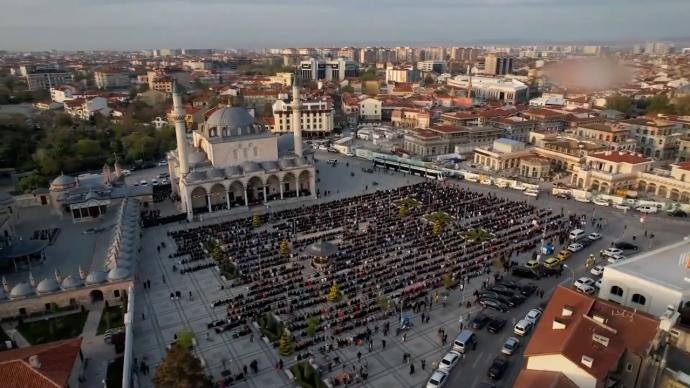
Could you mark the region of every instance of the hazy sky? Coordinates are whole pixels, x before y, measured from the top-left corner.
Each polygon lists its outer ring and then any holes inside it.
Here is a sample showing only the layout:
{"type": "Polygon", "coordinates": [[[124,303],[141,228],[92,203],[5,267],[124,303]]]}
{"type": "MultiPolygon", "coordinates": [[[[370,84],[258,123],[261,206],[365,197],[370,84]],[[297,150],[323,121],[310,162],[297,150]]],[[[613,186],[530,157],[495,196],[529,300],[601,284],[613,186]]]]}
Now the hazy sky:
{"type": "Polygon", "coordinates": [[[17,50],[61,49],[135,49],[168,47],[207,48],[284,47],[324,45],[372,44],[461,43],[500,41],[623,41],[683,37],[690,37],[690,0],[259,0],[0,0],[0,49],[17,50]]]}

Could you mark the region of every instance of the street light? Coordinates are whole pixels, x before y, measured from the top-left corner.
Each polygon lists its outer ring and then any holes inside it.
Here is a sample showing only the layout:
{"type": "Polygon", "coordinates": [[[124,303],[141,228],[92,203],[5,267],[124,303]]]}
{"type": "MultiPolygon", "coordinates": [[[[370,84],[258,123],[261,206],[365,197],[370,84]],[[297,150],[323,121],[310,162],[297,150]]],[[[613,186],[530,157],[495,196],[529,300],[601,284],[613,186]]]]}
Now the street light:
{"type": "Polygon", "coordinates": [[[562,267],[569,270],[572,276],[573,282],[575,279],[575,275],[574,270],[567,265],[568,264],[563,264],[562,267]]]}

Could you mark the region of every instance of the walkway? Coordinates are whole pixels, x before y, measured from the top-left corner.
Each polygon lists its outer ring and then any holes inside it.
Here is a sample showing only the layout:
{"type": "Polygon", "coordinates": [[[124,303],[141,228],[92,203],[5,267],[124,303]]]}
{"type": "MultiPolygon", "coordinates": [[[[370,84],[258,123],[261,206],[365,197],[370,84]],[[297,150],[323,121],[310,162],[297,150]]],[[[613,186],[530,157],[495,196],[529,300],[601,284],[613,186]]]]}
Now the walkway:
{"type": "Polygon", "coordinates": [[[105,343],[102,335],[96,335],[104,305],[103,301],[94,303],[89,306],[89,312],[82,334],[83,338],[82,347],[82,351],[84,358],[88,360],[84,373],[85,381],[84,385],[93,387],[100,386],[106,378],[108,363],[116,357],[114,346],[105,343]]]}

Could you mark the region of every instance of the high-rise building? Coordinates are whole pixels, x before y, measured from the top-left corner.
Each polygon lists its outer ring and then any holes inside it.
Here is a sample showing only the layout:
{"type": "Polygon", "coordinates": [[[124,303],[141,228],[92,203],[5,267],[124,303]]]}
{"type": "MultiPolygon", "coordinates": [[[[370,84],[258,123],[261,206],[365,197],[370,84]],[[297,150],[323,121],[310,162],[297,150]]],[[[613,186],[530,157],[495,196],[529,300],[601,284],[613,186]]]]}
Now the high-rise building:
{"type": "Polygon", "coordinates": [[[25,77],[27,84],[28,90],[50,89],[70,82],[74,79],[71,74],[63,70],[57,66],[22,66],[20,69],[20,73],[25,77]]]}
{"type": "Polygon", "coordinates": [[[395,66],[397,67],[390,66],[386,68],[386,83],[411,83],[417,81],[419,78],[419,71],[412,65],[405,65],[403,66],[395,66]]]}
{"type": "Polygon", "coordinates": [[[485,59],[484,73],[491,75],[500,75],[511,74],[513,69],[513,57],[505,55],[495,54],[488,54],[485,59]]]}
{"type": "Polygon", "coordinates": [[[421,61],[417,63],[417,69],[422,72],[429,73],[431,72],[439,74],[445,72],[446,66],[446,61],[425,60],[427,61],[421,61]]]}
{"type": "Polygon", "coordinates": [[[306,80],[342,80],[349,77],[359,77],[359,64],[353,61],[340,58],[333,60],[327,60],[312,58],[308,60],[301,61],[299,69],[301,79],[306,80]]]}
{"type": "Polygon", "coordinates": [[[96,85],[98,89],[125,88],[130,86],[130,81],[129,74],[125,72],[120,71],[111,69],[99,69],[94,72],[94,76],[96,85]]]}

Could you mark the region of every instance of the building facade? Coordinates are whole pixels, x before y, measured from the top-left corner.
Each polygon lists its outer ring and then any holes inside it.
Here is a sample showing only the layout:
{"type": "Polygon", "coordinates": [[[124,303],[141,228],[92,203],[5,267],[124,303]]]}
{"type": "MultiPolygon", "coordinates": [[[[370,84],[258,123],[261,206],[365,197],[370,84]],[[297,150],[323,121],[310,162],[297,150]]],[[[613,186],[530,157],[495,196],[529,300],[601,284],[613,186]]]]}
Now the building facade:
{"type": "Polygon", "coordinates": [[[359,115],[359,121],[375,121],[380,122],[382,115],[382,101],[374,98],[365,98],[359,102],[359,107],[358,111],[359,115]]]}
{"type": "Polygon", "coordinates": [[[56,69],[36,69],[32,70],[28,70],[25,76],[28,90],[37,90],[44,89],[48,90],[55,87],[72,82],[73,78],[71,74],[62,70],[56,69]]]}
{"type": "MultiPolygon", "coordinates": [[[[307,137],[316,137],[325,136],[331,133],[334,129],[334,108],[332,102],[323,99],[318,100],[302,101],[300,116],[300,123],[302,131],[307,137]]],[[[283,100],[277,100],[273,105],[274,129],[274,133],[289,133],[293,131],[292,124],[293,113],[291,103],[283,100]]]]}
{"type": "Polygon", "coordinates": [[[490,75],[502,75],[511,74],[513,70],[513,57],[507,55],[501,54],[488,54],[485,59],[484,73],[490,75]]]}
{"type": "Polygon", "coordinates": [[[311,58],[309,60],[301,61],[299,65],[299,71],[301,79],[306,80],[343,80],[347,78],[355,77],[359,77],[359,64],[351,60],[341,58],[333,60],[326,60],[311,58]]]}
{"type": "Polygon", "coordinates": [[[682,125],[663,120],[643,119],[628,119],[620,122],[620,125],[628,129],[630,136],[636,139],[638,146],[638,150],[646,156],[662,160],[674,159],[678,152],[679,143],[683,134],[682,125]]]}
{"type": "Polygon", "coordinates": [[[513,79],[483,77],[473,76],[459,75],[449,79],[446,81],[448,86],[464,90],[471,90],[471,97],[481,101],[500,101],[509,104],[516,104],[527,103],[529,100],[529,88],[523,83],[513,79]]]}
{"type": "Polygon", "coordinates": [[[101,89],[120,88],[126,88],[130,86],[129,73],[114,70],[106,69],[102,69],[95,71],[94,75],[95,81],[97,88],[101,89]]]}

